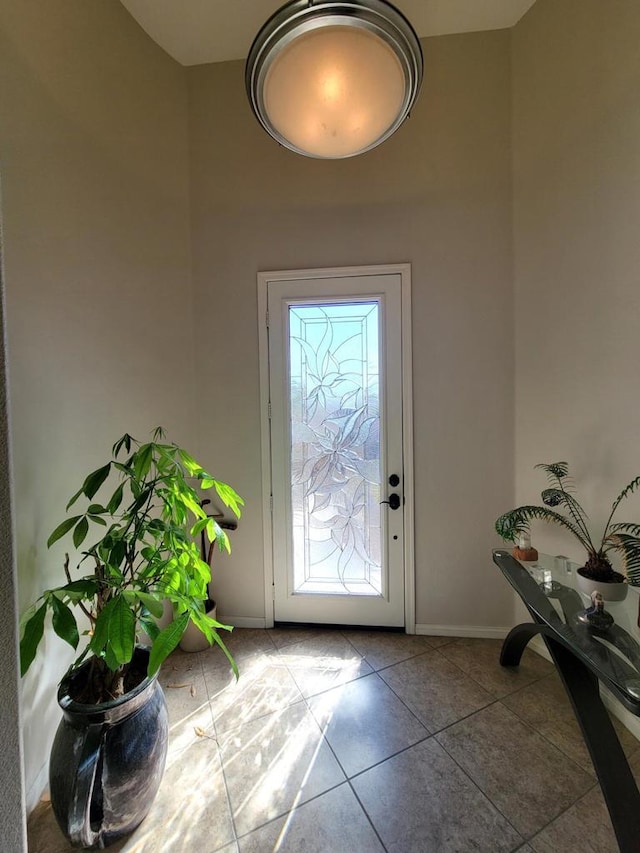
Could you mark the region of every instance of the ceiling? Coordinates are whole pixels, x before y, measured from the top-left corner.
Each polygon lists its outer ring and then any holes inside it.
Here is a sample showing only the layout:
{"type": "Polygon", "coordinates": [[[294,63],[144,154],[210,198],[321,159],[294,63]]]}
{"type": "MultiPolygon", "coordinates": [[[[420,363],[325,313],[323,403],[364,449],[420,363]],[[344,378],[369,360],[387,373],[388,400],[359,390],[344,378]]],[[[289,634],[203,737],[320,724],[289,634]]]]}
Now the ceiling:
{"type": "MultiPolygon", "coordinates": [[[[284,3],[280,0],[120,0],[126,8],[150,37],[178,62],[186,66],[245,58],[255,35],[269,16],[284,3]]],[[[408,17],[420,37],[506,28],[513,27],[536,0],[395,0],[394,4],[408,17]]]]}

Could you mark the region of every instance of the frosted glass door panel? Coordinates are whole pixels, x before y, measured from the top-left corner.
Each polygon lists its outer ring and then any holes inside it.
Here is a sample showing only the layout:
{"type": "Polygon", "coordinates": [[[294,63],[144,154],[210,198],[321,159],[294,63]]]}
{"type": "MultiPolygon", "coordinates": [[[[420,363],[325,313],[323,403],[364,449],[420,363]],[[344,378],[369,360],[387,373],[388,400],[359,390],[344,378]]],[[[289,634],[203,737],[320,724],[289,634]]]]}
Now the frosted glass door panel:
{"type": "Polygon", "coordinates": [[[379,335],[380,307],[377,301],[316,305],[293,305],[289,307],[291,470],[291,508],[293,547],[293,589],[295,593],[318,593],[340,595],[384,595],[381,567],[381,468],[379,335]]]}

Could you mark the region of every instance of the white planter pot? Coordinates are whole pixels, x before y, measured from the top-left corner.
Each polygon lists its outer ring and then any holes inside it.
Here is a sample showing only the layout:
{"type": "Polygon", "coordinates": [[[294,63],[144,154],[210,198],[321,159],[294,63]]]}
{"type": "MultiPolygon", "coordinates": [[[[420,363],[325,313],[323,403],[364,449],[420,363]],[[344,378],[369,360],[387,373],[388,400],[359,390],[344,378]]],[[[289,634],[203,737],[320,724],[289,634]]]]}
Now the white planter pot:
{"type": "Polygon", "coordinates": [[[605,583],[591,580],[585,577],[578,570],[575,575],[577,585],[581,592],[590,597],[595,590],[600,593],[604,601],[614,602],[624,600],[628,592],[628,582],[623,582],[605,583]]]}

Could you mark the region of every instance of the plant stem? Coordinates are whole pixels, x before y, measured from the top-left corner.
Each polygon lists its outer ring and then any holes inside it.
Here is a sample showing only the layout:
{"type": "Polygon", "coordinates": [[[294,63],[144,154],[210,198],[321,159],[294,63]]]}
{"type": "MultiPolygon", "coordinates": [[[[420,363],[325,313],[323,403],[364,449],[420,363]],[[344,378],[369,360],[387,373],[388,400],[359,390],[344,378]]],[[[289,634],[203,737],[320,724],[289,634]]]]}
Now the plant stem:
{"type": "MultiPolygon", "coordinates": [[[[63,566],[65,574],[69,583],[72,583],[72,579],[70,574],[69,565],[69,554],[65,552],[65,558],[63,566]]],[[[92,614],[84,605],[81,601],[77,601],[80,608],[89,619],[92,627],[95,622],[95,619],[92,614]]]]}

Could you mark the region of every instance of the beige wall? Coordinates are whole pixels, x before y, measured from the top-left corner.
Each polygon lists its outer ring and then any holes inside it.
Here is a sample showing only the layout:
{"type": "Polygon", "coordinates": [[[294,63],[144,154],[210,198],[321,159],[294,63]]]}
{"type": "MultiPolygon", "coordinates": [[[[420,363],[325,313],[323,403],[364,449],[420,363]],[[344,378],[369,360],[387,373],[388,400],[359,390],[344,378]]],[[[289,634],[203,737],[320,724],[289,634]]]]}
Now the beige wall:
{"type": "MultiPolygon", "coordinates": [[[[640,345],[640,5],[637,0],[539,0],[513,32],[514,210],[517,366],[516,429],[517,498],[521,502],[538,501],[544,478],[531,468],[537,461],[569,460],[595,524],[602,524],[614,497],[631,478],[640,473],[640,406],[637,393],[640,345]]],[[[570,540],[539,526],[536,536],[538,546],[580,557],[570,540]]],[[[620,520],[638,520],[638,501],[620,514],[620,520]]]]}
{"type": "MultiPolygon", "coordinates": [[[[46,587],[62,581],[63,544],[47,553],[46,538],[63,516],[67,498],[125,430],[142,437],[160,422],[179,440],[192,444],[194,383],[189,267],[186,73],[149,40],[118,3],[99,0],[0,1],[0,170],[2,174],[9,361],[16,491],[17,544],[21,609],[46,587]]],[[[42,651],[23,685],[26,777],[29,805],[39,796],[51,738],[59,717],[54,688],[71,658],[70,649],[49,633],[42,651]]]]}
{"type": "Polygon", "coordinates": [[[258,270],[411,262],[413,274],[414,403],[415,417],[417,622],[422,625],[505,626],[511,622],[511,596],[488,559],[494,517],[513,500],[513,330],[512,326],[509,53],[509,31],[429,39],[425,43],[425,88],[409,120],[385,145],[354,160],[326,162],[301,158],[277,146],[260,128],[247,107],[241,62],[189,68],[193,272],[198,346],[200,444],[208,464],[237,487],[248,503],[230,558],[218,561],[217,595],[224,615],[264,618],[261,500],[258,334],[256,275],[258,270]]]}

